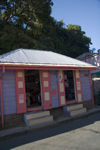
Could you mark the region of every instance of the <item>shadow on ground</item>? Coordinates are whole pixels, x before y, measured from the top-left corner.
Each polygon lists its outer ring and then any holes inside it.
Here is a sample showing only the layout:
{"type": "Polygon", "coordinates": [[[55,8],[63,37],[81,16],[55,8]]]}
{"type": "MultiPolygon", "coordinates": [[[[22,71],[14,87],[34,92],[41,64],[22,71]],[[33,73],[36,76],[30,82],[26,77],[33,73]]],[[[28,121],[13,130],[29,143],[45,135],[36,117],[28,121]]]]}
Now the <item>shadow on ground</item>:
{"type": "Polygon", "coordinates": [[[100,121],[100,113],[98,113],[93,115],[92,115],[85,118],[80,119],[69,122],[60,123],[60,124],[55,126],[43,129],[39,129],[38,131],[33,131],[25,133],[19,136],[14,136],[8,139],[7,139],[0,141],[0,150],[6,150],[20,146],[24,145],[25,144],[31,143],[36,141],[50,137],[60,134],[74,130],[78,128],[84,127],[88,125],[92,124],[97,121],[100,121]]]}

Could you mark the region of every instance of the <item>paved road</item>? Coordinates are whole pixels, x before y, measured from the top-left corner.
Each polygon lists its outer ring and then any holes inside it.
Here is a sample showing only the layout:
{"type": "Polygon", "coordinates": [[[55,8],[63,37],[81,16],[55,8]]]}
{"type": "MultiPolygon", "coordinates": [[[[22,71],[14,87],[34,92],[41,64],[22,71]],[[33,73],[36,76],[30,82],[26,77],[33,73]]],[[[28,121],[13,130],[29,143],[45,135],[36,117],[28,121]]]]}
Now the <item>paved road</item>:
{"type": "Polygon", "coordinates": [[[6,150],[10,149],[17,150],[100,150],[100,113],[99,113],[88,117],[72,121],[73,122],[68,122],[62,123],[57,126],[52,127],[29,133],[20,136],[16,136],[9,138],[11,139],[7,139],[0,141],[0,150],[6,150]]]}

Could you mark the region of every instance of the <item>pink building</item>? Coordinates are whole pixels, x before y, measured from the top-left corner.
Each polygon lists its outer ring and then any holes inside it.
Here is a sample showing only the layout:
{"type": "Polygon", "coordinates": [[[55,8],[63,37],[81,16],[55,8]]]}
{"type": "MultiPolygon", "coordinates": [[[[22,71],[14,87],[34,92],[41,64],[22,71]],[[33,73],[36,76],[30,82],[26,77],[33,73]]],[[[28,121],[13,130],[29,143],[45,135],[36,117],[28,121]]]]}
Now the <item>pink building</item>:
{"type": "Polygon", "coordinates": [[[94,103],[92,90],[91,73],[89,73],[97,67],[86,63],[66,56],[49,51],[36,50],[22,49],[18,49],[5,54],[0,56],[0,116],[0,120],[2,127],[14,126],[19,125],[24,122],[29,125],[33,125],[33,124],[37,125],[37,123],[45,123],[53,119],[55,114],[54,112],[56,112],[60,110],[63,111],[69,115],[77,114],[76,111],[71,111],[74,106],[78,109],[78,113],[81,113],[85,111],[84,107],[88,109],[92,107],[94,103]],[[45,116],[43,119],[43,115],[45,116]],[[37,120],[38,117],[38,122],[37,120]]]}

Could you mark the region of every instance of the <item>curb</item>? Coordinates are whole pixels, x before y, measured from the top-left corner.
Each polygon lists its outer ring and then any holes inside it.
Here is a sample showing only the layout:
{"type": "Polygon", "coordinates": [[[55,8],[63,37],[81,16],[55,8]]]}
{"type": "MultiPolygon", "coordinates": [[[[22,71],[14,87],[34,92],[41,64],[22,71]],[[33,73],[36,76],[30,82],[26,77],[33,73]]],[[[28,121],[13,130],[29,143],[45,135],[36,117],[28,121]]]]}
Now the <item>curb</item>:
{"type": "Polygon", "coordinates": [[[89,111],[85,113],[74,117],[68,118],[60,118],[59,120],[51,122],[48,124],[44,125],[40,127],[39,126],[37,127],[20,127],[9,129],[5,129],[7,130],[0,131],[0,140],[1,140],[5,139],[9,137],[16,136],[24,134],[26,134],[33,131],[36,132],[38,129],[38,131],[49,127],[52,127],[65,122],[68,122],[84,118],[94,114],[100,112],[100,107],[89,111]]]}

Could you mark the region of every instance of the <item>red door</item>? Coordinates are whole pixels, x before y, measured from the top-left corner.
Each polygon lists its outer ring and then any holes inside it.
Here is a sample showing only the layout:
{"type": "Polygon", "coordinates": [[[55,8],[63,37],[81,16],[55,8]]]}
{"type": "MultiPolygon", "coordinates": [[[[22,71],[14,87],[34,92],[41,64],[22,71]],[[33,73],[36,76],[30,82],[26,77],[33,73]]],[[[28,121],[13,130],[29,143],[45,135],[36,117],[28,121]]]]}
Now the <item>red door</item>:
{"type": "Polygon", "coordinates": [[[25,90],[25,85],[24,74],[24,70],[17,70],[16,73],[16,96],[17,110],[18,115],[19,113],[23,113],[26,112],[26,105],[25,90]]]}
{"type": "Polygon", "coordinates": [[[41,71],[41,76],[42,90],[43,103],[43,107],[46,111],[46,109],[50,109],[51,107],[51,101],[50,88],[50,83],[49,72],[47,71],[41,71]]]}

